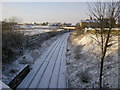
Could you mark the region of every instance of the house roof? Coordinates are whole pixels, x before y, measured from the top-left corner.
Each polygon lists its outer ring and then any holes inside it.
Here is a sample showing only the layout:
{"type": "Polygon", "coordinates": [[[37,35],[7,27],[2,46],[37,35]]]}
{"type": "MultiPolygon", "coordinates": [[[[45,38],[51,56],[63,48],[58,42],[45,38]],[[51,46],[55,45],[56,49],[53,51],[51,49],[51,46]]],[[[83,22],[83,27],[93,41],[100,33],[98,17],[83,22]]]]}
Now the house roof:
{"type": "Polygon", "coordinates": [[[88,23],[90,21],[86,20],[81,20],[81,22],[85,22],[88,23]]]}
{"type": "Polygon", "coordinates": [[[97,22],[97,20],[88,20],[90,21],[86,20],[81,20],[81,22],[87,22],[85,23],[93,22],[97,22]]]}

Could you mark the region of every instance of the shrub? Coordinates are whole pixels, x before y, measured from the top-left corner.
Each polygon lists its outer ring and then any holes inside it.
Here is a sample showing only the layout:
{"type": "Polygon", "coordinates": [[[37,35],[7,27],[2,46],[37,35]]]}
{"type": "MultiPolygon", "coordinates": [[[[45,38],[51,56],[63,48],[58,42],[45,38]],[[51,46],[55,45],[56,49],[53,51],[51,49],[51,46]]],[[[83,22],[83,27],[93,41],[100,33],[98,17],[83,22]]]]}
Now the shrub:
{"type": "Polygon", "coordinates": [[[75,56],[74,58],[77,60],[79,60],[81,56],[80,52],[82,51],[83,46],[81,45],[77,45],[79,46],[76,46],[74,50],[75,56]]]}
{"type": "Polygon", "coordinates": [[[90,74],[89,74],[87,70],[79,72],[78,71],[77,76],[81,77],[80,78],[80,81],[83,83],[90,83],[91,79],[92,79],[90,74]]]}
{"type": "Polygon", "coordinates": [[[23,54],[24,46],[24,34],[19,31],[12,30],[12,26],[10,27],[7,23],[2,25],[2,26],[6,28],[2,28],[2,59],[3,63],[7,63],[12,61],[11,60],[15,59],[16,56],[21,55],[23,54]]]}

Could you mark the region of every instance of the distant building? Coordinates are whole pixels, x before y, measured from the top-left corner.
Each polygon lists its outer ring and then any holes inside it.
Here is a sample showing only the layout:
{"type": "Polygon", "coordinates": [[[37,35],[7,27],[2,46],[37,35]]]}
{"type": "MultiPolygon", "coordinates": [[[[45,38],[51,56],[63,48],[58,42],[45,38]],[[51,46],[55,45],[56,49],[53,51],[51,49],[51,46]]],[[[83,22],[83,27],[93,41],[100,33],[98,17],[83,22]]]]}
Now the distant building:
{"type": "Polygon", "coordinates": [[[61,27],[61,23],[51,23],[50,22],[49,27],[51,30],[55,29],[59,29],[61,27]]]}
{"type": "Polygon", "coordinates": [[[64,27],[68,27],[72,26],[72,23],[63,23],[62,26],[64,27]]]}
{"type": "Polygon", "coordinates": [[[94,27],[98,26],[98,21],[96,20],[81,20],[80,25],[80,27],[85,28],[96,28],[94,27]]]}
{"type": "Polygon", "coordinates": [[[81,28],[88,28],[89,26],[89,21],[85,20],[81,20],[80,25],[81,28]]]}
{"type": "MultiPolygon", "coordinates": [[[[85,20],[81,20],[80,25],[81,28],[99,28],[100,26],[100,21],[99,21],[95,19],[89,19],[91,20],[87,19],[85,20]]],[[[112,24],[114,24],[115,26],[116,22],[114,19],[106,18],[102,20],[102,23],[103,27],[108,28],[110,24],[110,23],[112,19],[112,24]]]]}

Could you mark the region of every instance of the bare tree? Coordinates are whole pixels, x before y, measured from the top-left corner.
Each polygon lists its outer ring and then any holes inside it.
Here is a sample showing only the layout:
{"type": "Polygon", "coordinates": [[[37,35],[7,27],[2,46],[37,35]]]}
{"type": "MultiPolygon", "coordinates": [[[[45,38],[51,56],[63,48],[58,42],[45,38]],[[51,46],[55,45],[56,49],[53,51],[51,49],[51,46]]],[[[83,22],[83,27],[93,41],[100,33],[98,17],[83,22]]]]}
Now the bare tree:
{"type": "Polygon", "coordinates": [[[5,18],[4,21],[9,22],[19,23],[22,22],[22,19],[16,16],[11,16],[13,17],[5,18]]]}
{"type": "Polygon", "coordinates": [[[9,27],[12,28],[13,31],[16,27],[16,24],[20,23],[21,21],[22,23],[22,19],[18,17],[14,16],[4,19],[4,22],[7,22],[9,27]]]}
{"type": "Polygon", "coordinates": [[[110,45],[110,40],[112,35],[111,32],[113,27],[115,27],[115,24],[117,19],[120,14],[120,2],[119,2],[116,0],[113,1],[113,0],[110,2],[92,2],[88,3],[89,8],[90,16],[94,18],[98,21],[98,24],[95,29],[97,31],[96,36],[97,36],[97,40],[96,40],[99,44],[101,48],[101,58],[100,73],[100,80],[99,78],[100,84],[100,89],[102,88],[102,84],[103,68],[104,60],[106,56],[106,52],[107,52],[109,46],[113,45],[112,44],[110,45]],[[98,38],[98,33],[100,37],[100,39],[98,39],[98,38]],[[106,31],[106,26],[109,29],[107,30],[106,31]],[[98,28],[99,26],[99,30],[98,28]]]}

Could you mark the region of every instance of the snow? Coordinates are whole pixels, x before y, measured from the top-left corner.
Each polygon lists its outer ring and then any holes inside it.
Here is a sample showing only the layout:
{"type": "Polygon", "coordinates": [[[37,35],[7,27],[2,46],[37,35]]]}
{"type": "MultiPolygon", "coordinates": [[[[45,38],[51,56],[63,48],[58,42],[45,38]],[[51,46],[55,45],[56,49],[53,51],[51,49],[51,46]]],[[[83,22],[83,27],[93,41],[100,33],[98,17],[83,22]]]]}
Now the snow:
{"type": "Polygon", "coordinates": [[[61,31],[65,29],[61,29],[57,28],[57,30],[55,26],[53,27],[55,28],[50,28],[52,27],[48,26],[34,25],[16,25],[21,29],[19,30],[25,34],[23,35],[29,35],[30,36],[42,33],[49,32],[50,32],[54,29],[56,29],[56,32],[57,31],[61,31]]]}
{"type": "Polygon", "coordinates": [[[44,29],[48,29],[50,27],[48,26],[35,25],[16,25],[20,28],[28,29],[33,28],[44,29]]]}
{"type": "Polygon", "coordinates": [[[11,88],[1,81],[0,82],[0,90],[2,90],[2,88],[12,90],[11,88]]]}
{"type": "Polygon", "coordinates": [[[43,51],[47,50],[47,49],[53,42],[54,41],[61,36],[59,35],[58,35],[54,37],[48,40],[47,40],[42,43],[41,47],[34,47],[34,49],[30,50],[32,49],[27,49],[25,50],[23,55],[16,58],[17,59],[9,64],[6,64],[2,65],[2,81],[6,84],[8,84],[18,73],[22,68],[23,70],[23,67],[27,64],[29,64],[31,67],[32,69],[32,67],[34,64],[34,63],[37,59],[38,58],[40,57],[43,52],[43,51]]]}
{"type": "MultiPolygon", "coordinates": [[[[26,35],[30,36],[39,34],[47,32],[51,32],[53,30],[49,29],[22,29],[20,30],[23,34],[24,32],[24,35],[26,35]]],[[[58,29],[55,31],[63,31],[65,29],[58,29]]]]}
{"type": "Polygon", "coordinates": [[[29,35],[30,36],[42,33],[49,32],[52,30],[46,29],[42,30],[44,29],[26,29],[24,30],[19,30],[25,34],[23,35],[29,35]]]}
{"type": "MultiPolygon", "coordinates": [[[[68,88],[99,88],[99,84],[100,62],[100,49],[99,44],[91,37],[95,37],[94,35],[90,34],[85,34],[81,36],[75,37],[75,33],[73,32],[70,37],[68,42],[67,51],[67,60],[66,64],[67,66],[66,77],[68,81],[68,88]]],[[[118,71],[118,43],[117,43],[108,49],[108,51],[106,57],[104,61],[103,82],[103,87],[116,88],[118,88],[118,76],[119,78],[118,71]]],[[[113,42],[118,42],[118,36],[113,36],[113,42]]]]}

